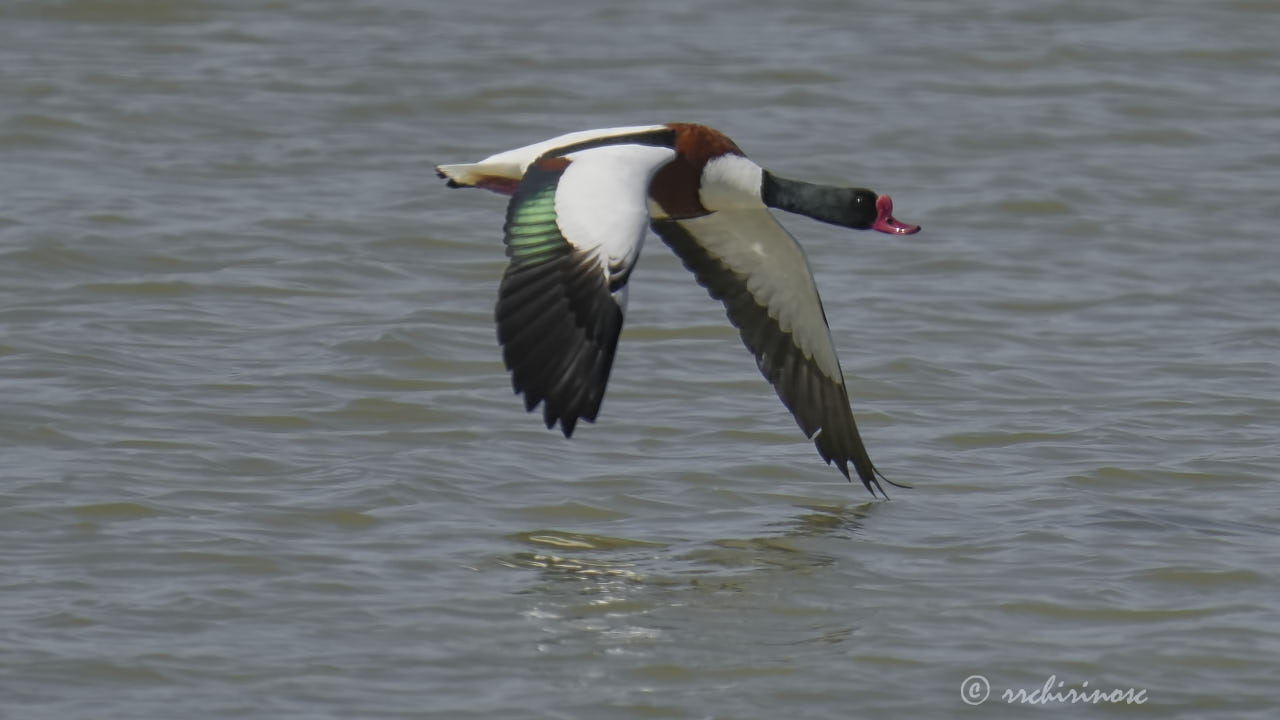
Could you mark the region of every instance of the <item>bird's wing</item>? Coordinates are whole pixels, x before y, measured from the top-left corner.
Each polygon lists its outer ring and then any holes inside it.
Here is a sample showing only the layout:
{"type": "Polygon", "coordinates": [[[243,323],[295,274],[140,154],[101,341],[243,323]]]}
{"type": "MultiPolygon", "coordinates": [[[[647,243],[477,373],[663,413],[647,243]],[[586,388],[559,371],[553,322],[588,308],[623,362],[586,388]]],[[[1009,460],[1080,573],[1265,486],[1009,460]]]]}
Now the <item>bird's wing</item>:
{"type": "Polygon", "coordinates": [[[693,219],[662,219],[651,222],[654,230],[678,255],[712,297],[723,301],[730,320],[740,331],[743,342],[754,355],[761,370],[806,435],[814,440],[821,458],[836,465],[848,479],[850,462],[868,491],[885,494],[856,427],[842,373],[814,280],[803,250],[764,206],[727,208],[693,219]]]}
{"type": "Polygon", "coordinates": [[[618,143],[559,155],[552,151],[530,164],[509,202],[503,237],[511,260],[501,280],[495,314],[505,365],[511,371],[515,392],[524,394],[527,411],[543,402],[543,416],[548,429],[559,423],[566,438],[571,435],[578,419],[595,420],[602,402],[623,320],[627,280],[639,255],[648,219],[648,187],[654,173],[675,156],[669,147],[618,143]]]}

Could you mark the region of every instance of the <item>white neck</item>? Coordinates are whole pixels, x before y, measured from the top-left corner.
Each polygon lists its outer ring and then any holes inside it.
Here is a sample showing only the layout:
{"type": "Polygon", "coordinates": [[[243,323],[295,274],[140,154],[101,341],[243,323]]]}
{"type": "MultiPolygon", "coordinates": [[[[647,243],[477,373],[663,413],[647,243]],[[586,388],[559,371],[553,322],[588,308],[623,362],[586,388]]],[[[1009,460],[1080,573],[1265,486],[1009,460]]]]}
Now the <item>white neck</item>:
{"type": "Polygon", "coordinates": [[[762,168],[742,155],[725,154],[712,159],[706,163],[702,172],[699,195],[700,203],[707,209],[711,211],[736,207],[757,207],[762,204],[761,194],[762,168]]]}

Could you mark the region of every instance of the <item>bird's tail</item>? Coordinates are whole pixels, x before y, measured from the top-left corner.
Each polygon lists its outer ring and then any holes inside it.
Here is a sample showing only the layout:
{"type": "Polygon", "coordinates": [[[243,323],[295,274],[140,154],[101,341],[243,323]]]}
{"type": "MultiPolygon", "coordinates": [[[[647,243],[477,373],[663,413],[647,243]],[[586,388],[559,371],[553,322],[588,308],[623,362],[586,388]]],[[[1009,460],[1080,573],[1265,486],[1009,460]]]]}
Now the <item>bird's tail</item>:
{"type": "Polygon", "coordinates": [[[461,164],[442,164],[435,167],[438,176],[447,180],[447,185],[452,188],[469,187],[476,187],[511,196],[518,187],[521,177],[518,166],[514,168],[506,164],[463,163],[461,164]]]}

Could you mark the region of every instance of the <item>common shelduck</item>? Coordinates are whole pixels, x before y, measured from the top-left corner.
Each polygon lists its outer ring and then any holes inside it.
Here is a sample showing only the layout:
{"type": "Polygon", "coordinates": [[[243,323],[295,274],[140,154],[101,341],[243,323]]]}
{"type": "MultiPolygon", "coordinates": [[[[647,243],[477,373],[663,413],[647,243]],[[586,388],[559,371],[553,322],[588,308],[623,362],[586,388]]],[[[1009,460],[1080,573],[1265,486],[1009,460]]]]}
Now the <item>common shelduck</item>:
{"type": "Polygon", "coordinates": [[[637,261],[648,225],[669,245],[714,299],[720,299],[762,372],[828,465],[833,462],[848,479],[850,462],[869,493],[886,495],[876,476],[895,486],[874,467],[856,429],[844,379],[813,276],[801,247],[767,210],[773,207],[844,227],[902,235],[916,233],[921,228],[894,219],[890,197],[867,189],[819,185],[779,177],[749,160],[733,141],[717,130],[698,124],[672,123],[579,131],[493,155],[477,163],[438,165],[437,172],[452,187],[478,187],[510,196],[503,236],[510,262],[500,283],[496,310],[497,332],[505,364],[529,412],[542,402],[545,424],[571,436],[578,419],[597,419],[623,321],[629,277],[637,261]]]}

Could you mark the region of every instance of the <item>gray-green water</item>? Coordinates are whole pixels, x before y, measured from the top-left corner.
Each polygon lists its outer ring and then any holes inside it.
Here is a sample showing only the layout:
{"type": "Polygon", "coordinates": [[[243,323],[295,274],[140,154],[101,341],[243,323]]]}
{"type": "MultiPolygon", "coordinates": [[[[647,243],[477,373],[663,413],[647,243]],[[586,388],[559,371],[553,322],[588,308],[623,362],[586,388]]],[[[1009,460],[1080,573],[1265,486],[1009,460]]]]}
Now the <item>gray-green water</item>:
{"type": "Polygon", "coordinates": [[[1268,2],[700,3],[26,1],[4,0],[0,19],[0,718],[881,718],[1024,717],[1053,708],[1077,716],[1271,718],[1280,695],[1280,488],[1280,244],[1280,5],[1268,2]],[[895,197],[898,218],[925,226],[909,239],[844,231],[797,217],[782,218],[809,251],[871,456],[891,478],[916,486],[878,503],[822,463],[758,373],[723,314],[660,242],[650,239],[633,283],[629,314],[601,420],[567,441],[524,412],[501,366],[490,315],[502,266],[502,197],[444,189],[430,169],[577,129],[680,120],[721,128],[763,165],[792,177],[867,185],[895,197]],[[1064,689],[1144,689],[1145,705],[1007,704],[1001,694],[1061,681],[1064,689]],[[971,675],[987,677],[992,697],[974,710],[959,692],[971,675]]]}

